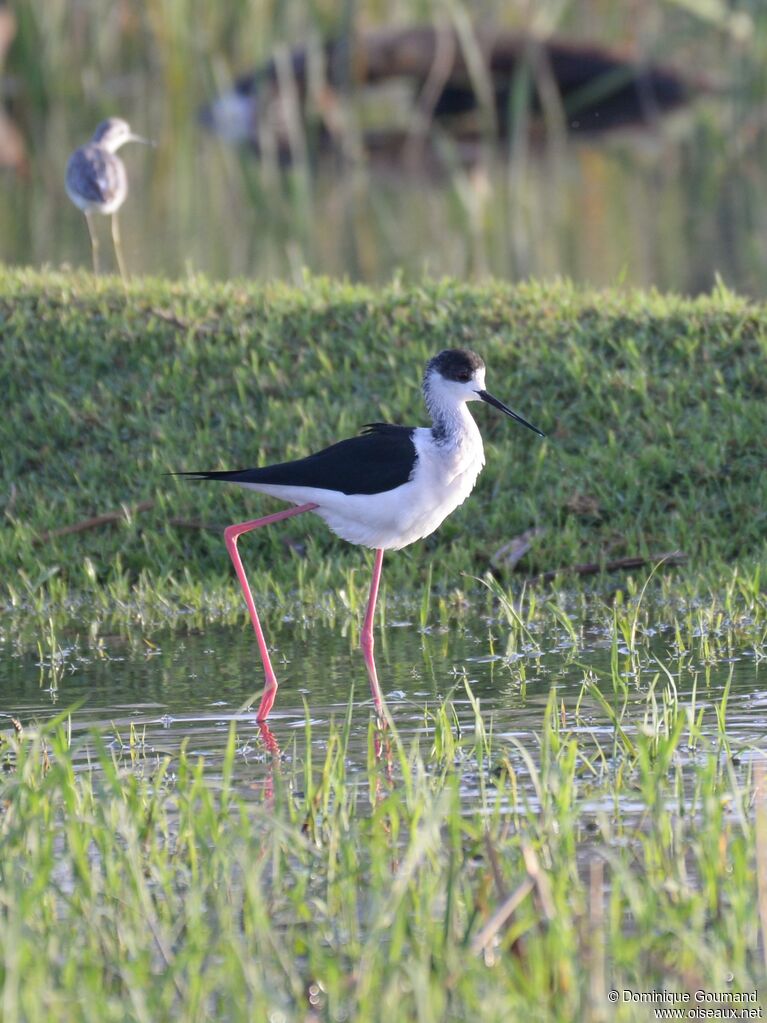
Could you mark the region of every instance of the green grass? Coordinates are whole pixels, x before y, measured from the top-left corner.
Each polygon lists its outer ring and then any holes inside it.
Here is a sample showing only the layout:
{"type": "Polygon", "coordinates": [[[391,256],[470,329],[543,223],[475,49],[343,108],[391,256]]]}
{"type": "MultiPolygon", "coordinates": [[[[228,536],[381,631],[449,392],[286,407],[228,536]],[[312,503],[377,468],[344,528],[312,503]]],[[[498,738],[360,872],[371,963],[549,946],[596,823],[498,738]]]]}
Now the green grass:
{"type": "Polygon", "coordinates": [[[266,760],[258,782],[245,787],[233,779],[243,738],[232,728],[219,777],[204,774],[202,762],[184,754],[142,771],[140,744],[112,756],[95,736],[87,737],[95,772],[76,773],[66,729],[55,723],[6,741],[0,792],[0,964],[3,1021],[65,1019],[75,1021],[251,1020],[460,1021],[648,1019],[646,1006],[622,1002],[611,1009],[607,991],[745,992],[763,987],[765,976],[757,885],[767,880],[767,811],[763,773],[755,778],[750,764],[724,755],[726,693],[715,716],[676,700],[664,680],[663,715],[654,714],[661,689],[646,692],[644,724],[637,728],[622,713],[615,718],[617,751],[592,710],[565,718],[553,689],[535,742],[524,748],[497,736],[478,706],[471,726],[459,733],[451,703],[432,708],[421,736],[405,743],[391,729],[383,739],[371,729],[366,768],[351,773],[347,751],[349,721],[332,729],[324,753],[312,747],[309,727],[287,759],[266,760]],[[622,726],[631,731],[631,748],[619,749],[622,726]]]}
{"type": "MultiPolygon", "coordinates": [[[[444,346],[471,346],[485,356],[489,388],[547,432],[544,442],[485,407],[476,409],[487,448],[487,466],[471,499],[425,542],[387,558],[384,576],[389,590],[420,599],[427,577],[438,600],[455,601],[491,568],[494,551],[532,525],[545,530],[513,572],[497,569],[503,586],[576,563],[683,550],[689,559],[685,569],[662,568],[655,581],[707,591],[739,571],[749,579],[767,551],[766,397],[767,311],[723,291],[693,301],[641,292],[582,292],[566,283],[470,286],[448,281],[379,290],[310,278],[300,289],[280,284],[137,281],[125,291],[112,278],[0,270],[1,388],[9,411],[0,422],[4,532],[0,556],[0,592],[6,607],[46,613],[77,601],[172,612],[184,604],[204,614],[228,614],[240,605],[219,531],[223,525],[272,510],[277,503],[225,486],[177,480],[164,474],[175,470],[242,466],[301,456],[378,419],[424,422],[419,386],[425,359],[444,346]],[[150,499],[154,507],[118,524],[36,543],[46,531],[150,499]],[[174,525],[174,518],[214,526],[211,530],[174,525]]],[[[279,604],[295,593],[313,605],[344,589],[346,603],[356,607],[366,585],[365,555],[335,539],[320,521],[307,516],[247,537],[242,546],[260,600],[271,594],[279,604]]]]}
{"type": "MultiPolygon", "coordinates": [[[[722,291],[694,302],[656,294],[578,292],[568,284],[474,287],[447,281],[378,290],[308,278],[303,286],[137,281],[125,291],[109,278],[2,271],[0,388],[12,413],[0,421],[5,520],[0,559],[5,650],[38,644],[44,686],[58,685],[60,627],[73,612],[92,624],[109,617],[140,647],[155,623],[246,622],[219,533],[171,524],[174,518],[222,524],[274,507],[265,498],[164,476],[173,469],[242,464],[300,455],[378,418],[422,422],[418,385],[425,359],[444,345],[472,345],[487,358],[490,388],[550,434],[545,442],[480,409],[489,463],[471,500],[428,541],[387,559],[384,610],[406,599],[423,627],[454,625],[467,608],[488,627],[486,650],[507,655],[521,693],[541,671],[541,657],[513,657],[541,644],[562,654],[536,731],[520,741],[461,688],[424,709],[424,728],[411,735],[369,732],[367,754],[350,745],[352,711],[317,737],[308,726],[279,759],[262,746],[254,758],[252,722],[238,721],[221,756],[156,758],[133,729],[107,750],[104,736],[67,729],[68,715],[0,738],[0,1017],[4,1022],[168,1020],[403,1021],[648,1019],[647,1004],[608,1001],[608,991],[751,992],[767,984],[767,804],[759,737],[740,729],[744,688],[758,686],[767,638],[765,594],[764,366],[767,311],[722,291]],[[562,565],[677,549],[687,552],[687,565],[581,583],[564,575],[544,586],[521,581],[562,565]],[[119,524],[35,543],[45,530],[151,499],[152,509],[119,524]],[[494,550],[531,525],[546,530],[514,572],[488,573],[494,550]],[[582,683],[576,699],[558,692],[574,675],[582,683]]],[[[273,613],[298,600],[311,617],[358,616],[367,583],[363,557],[308,517],[250,537],[244,549],[258,599],[273,613]]],[[[96,657],[101,631],[95,623],[87,639],[96,657]]]]}

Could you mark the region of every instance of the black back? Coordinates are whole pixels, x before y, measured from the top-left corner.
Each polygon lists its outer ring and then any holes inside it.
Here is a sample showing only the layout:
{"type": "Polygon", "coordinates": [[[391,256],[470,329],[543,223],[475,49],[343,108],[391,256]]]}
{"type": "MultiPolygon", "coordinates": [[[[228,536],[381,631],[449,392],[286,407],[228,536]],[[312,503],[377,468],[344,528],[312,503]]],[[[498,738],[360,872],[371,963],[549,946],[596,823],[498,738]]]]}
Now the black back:
{"type": "Polygon", "coordinates": [[[286,485],[330,489],[349,495],[356,494],[370,495],[389,491],[405,483],[410,479],[417,460],[417,455],[413,439],[414,428],[382,423],[367,424],[361,435],[341,441],[305,458],[264,467],[241,470],[189,473],[200,478],[239,483],[286,485]]]}

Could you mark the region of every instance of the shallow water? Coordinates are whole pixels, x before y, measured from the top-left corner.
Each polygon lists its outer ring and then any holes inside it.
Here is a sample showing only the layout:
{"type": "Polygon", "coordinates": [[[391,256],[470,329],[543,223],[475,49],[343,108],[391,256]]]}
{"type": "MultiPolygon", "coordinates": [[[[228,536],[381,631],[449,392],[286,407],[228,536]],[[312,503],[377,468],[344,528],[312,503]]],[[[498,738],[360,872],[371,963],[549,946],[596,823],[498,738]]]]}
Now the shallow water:
{"type": "MultiPolygon", "coordinates": [[[[214,777],[219,771],[231,722],[237,722],[236,779],[250,785],[267,776],[277,746],[285,758],[294,757],[294,742],[302,746],[308,711],[313,746],[323,751],[332,721],[343,723],[352,686],[354,697],[348,753],[350,772],[365,772],[372,707],[364,665],[351,633],[340,624],[308,626],[290,620],[268,630],[280,687],[268,734],[258,728],[253,708],[260,696],[263,674],[250,627],[210,627],[187,635],[171,628],[147,641],[139,635],[102,635],[92,647],[75,638],[59,649],[54,660],[31,651],[7,651],[0,661],[0,712],[8,729],[12,714],[27,728],[72,707],[71,726],[76,763],[84,769],[92,762],[94,729],[115,754],[136,770],[150,770],[185,744],[188,752],[203,758],[206,771],[214,777]]],[[[378,639],[376,659],[383,692],[394,722],[407,747],[416,734],[428,739],[440,702],[450,696],[464,737],[473,734],[474,718],[467,682],[497,742],[519,763],[519,743],[535,756],[551,690],[555,687],[559,717],[591,743],[611,748],[615,729],[593,695],[582,693],[586,667],[600,675],[602,693],[612,702],[610,637],[598,626],[583,628],[583,646],[575,653],[565,631],[551,628],[530,635],[523,649],[507,649],[504,628],[496,622],[422,631],[414,620],[389,623],[378,639]]],[[[628,674],[628,708],[624,728],[639,728],[647,711],[647,692],[658,673],[657,702],[662,708],[662,691],[669,681],[659,662],[669,670],[683,702],[704,710],[703,731],[714,740],[717,729],[716,709],[729,682],[727,734],[732,752],[744,760],[766,740],[767,671],[754,648],[744,648],[714,665],[675,659],[671,634],[661,630],[643,643],[639,675],[628,674]]],[[[468,770],[464,780],[467,796],[475,788],[468,770]]],[[[628,657],[618,654],[626,672],[631,672],[628,657]]]]}

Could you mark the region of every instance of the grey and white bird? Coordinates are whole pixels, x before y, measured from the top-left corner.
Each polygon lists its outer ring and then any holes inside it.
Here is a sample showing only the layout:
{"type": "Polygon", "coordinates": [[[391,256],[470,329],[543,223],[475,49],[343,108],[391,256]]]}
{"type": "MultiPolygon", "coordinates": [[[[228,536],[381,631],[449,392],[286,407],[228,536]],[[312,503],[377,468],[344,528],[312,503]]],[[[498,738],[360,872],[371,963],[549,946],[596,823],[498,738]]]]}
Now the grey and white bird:
{"type": "Polygon", "coordinates": [[[243,470],[186,472],[178,475],[232,483],[281,499],[295,507],[226,528],[225,539],[255,631],[267,681],[257,717],[265,722],[275,700],[277,683],[253,598],[237,547],[238,538],[244,533],[310,510],[323,519],[333,532],[348,542],[375,550],[373,575],[361,642],[375,707],[382,714],[382,700],[373,654],[373,624],[384,550],[398,550],[431,534],[470,495],[485,461],[481,434],[466,405],[473,401],[485,402],[542,437],[543,432],[485,390],[486,364],[475,352],[464,349],[447,349],[428,361],[423,380],[423,398],[433,421],[431,427],[412,427],[382,423],[369,424],[362,433],[299,460],[243,470]]]}
{"type": "Polygon", "coordinates": [[[68,160],[65,182],[67,194],[71,200],[85,215],[91,242],[94,272],[99,273],[98,240],[91,218],[94,212],[111,216],[112,235],[118,267],[123,280],[128,279],[122,250],[117,213],[128,195],[128,179],[123,161],[115,154],[127,142],[137,142],[153,146],[151,141],[133,133],[129,125],[124,119],[112,117],[100,122],[90,141],[75,151],[68,160]]]}

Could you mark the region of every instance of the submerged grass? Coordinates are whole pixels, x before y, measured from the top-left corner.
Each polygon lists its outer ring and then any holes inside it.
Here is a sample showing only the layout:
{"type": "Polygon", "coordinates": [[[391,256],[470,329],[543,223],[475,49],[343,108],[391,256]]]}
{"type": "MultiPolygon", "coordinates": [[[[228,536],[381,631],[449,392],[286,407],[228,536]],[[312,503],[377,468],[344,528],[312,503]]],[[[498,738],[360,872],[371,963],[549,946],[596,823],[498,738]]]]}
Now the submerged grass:
{"type": "MultiPolygon", "coordinates": [[[[137,281],[125,288],[110,278],[0,270],[0,390],[12,412],[0,421],[4,539],[0,552],[0,592],[6,608],[43,620],[79,603],[136,618],[190,611],[200,616],[230,616],[240,611],[220,533],[223,525],[268,510],[275,504],[233,488],[180,481],[165,474],[177,470],[255,464],[303,455],[376,419],[423,422],[418,384],[425,360],[442,346],[473,346],[488,362],[490,387],[549,433],[543,442],[485,410],[478,410],[489,462],[470,501],[423,543],[387,559],[385,578],[391,592],[411,594],[429,614],[422,583],[432,581],[433,611],[462,605],[463,594],[491,569],[504,585],[579,563],[684,550],[688,566],[658,571],[654,589],[670,577],[698,594],[720,589],[728,579],[750,587],[765,554],[767,496],[763,438],[767,432],[764,362],[767,351],[767,313],[722,289],[696,301],[641,292],[583,292],[566,283],[470,286],[450,281],[377,289],[307,278],[299,289],[279,284],[137,281]],[[542,530],[513,574],[494,555],[509,539],[534,526],[542,530]],[[45,533],[124,507],[126,517],[107,526],[43,539],[45,533]]],[[[355,613],[367,583],[364,556],[334,539],[321,522],[308,517],[248,537],[244,551],[257,595],[280,605],[296,595],[310,605],[355,613]]]]}
{"type": "Polygon", "coordinates": [[[232,728],[219,777],[204,773],[202,761],[182,753],[143,773],[130,758],[109,753],[96,735],[79,738],[92,749],[93,770],[77,771],[64,718],[6,741],[0,820],[0,961],[4,1021],[21,1020],[325,1020],[645,1020],[649,1009],[630,995],[661,990],[711,1006],[753,996],[766,979],[756,891],[765,881],[765,779],[749,756],[723,757],[724,713],[712,734],[691,707],[670,698],[662,727],[623,721],[633,741],[615,754],[593,715],[564,719],[552,690],[537,740],[528,748],[498,734],[475,702],[473,724],[460,730],[450,701],[431,710],[424,733],[406,742],[394,731],[370,731],[367,767],[352,772],[347,754],[349,719],[333,728],[321,754],[312,745],[309,725],[289,757],[266,753],[258,781],[246,787],[234,777],[241,736],[232,728]]]}

